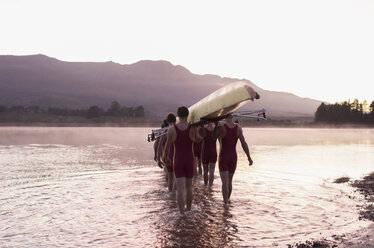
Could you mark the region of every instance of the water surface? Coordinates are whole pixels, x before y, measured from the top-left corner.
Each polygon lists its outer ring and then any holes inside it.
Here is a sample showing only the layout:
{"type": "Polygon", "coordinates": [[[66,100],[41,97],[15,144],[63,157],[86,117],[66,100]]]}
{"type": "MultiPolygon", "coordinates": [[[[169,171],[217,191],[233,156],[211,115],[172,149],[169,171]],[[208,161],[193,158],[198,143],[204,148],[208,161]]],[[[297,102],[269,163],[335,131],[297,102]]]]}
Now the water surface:
{"type": "Polygon", "coordinates": [[[153,160],[152,143],[145,142],[148,128],[84,128],[0,127],[0,245],[4,247],[119,247],[168,247],[172,246],[253,247],[285,246],[301,240],[319,239],[356,231],[368,225],[367,221],[359,221],[357,205],[365,200],[347,184],[332,183],[337,178],[348,175],[353,181],[374,170],[374,131],[370,129],[304,129],[250,128],[243,130],[255,164],[249,168],[240,144],[236,147],[239,153],[237,171],[234,178],[232,201],[228,207],[224,206],[220,190],[221,184],[217,170],[213,188],[204,187],[201,176],[194,179],[194,197],[192,211],[185,216],[180,216],[174,196],[168,192],[163,172],[158,168],[153,160]]]}

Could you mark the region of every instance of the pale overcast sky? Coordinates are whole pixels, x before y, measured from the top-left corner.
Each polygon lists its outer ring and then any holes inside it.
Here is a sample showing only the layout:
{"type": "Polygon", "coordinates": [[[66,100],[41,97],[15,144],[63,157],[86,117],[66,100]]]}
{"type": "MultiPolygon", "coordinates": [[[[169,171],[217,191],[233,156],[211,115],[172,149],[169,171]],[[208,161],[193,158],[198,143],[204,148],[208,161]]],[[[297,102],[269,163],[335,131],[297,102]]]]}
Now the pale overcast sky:
{"type": "Polygon", "coordinates": [[[195,74],[216,74],[223,77],[232,77],[249,79],[263,89],[289,92],[301,96],[332,102],[356,98],[370,101],[374,100],[374,1],[366,0],[315,0],[311,1],[295,0],[248,0],[238,1],[198,0],[176,1],[136,0],[132,1],[118,0],[0,0],[0,55],[17,55],[44,54],[65,61],[112,61],[122,64],[130,64],[142,60],[167,60],[176,65],[182,65],[195,74]]]}

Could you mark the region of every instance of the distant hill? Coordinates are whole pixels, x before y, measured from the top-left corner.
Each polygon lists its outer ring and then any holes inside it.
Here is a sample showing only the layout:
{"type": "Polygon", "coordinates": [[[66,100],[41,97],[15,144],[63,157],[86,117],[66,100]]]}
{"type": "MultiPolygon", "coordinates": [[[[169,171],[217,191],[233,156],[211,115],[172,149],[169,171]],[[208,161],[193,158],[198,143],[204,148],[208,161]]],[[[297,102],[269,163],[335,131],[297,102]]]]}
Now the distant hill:
{"type": "MultiPolygon", "coordinates": [[[[116,100],[123,106],[132,106],[143,105],[148,115],[160,117],[171,111],[175,112],[176,108],[181,105],[189,106],[224,85],[239,80],[234,78],[224,78],[214,75],[200,75],[194,74],[182,66],[176,66],[166,61],[142,61],[129,65],[123,65],[112,62],[66,62],[42,55],[32,55],[28,56],[0,56],[0,105],[6,105],[10,106],[19,105],[27,106],[36,105],[46,107],[86,108],[93,105],[98,105],[104,108],[108,108],[111,102],[116,100]]],[[[247,80],[241,80],[248,82],[260,94],[261,100],[245,105],[242,109],[253,109],[266,108],[269,116],[312,116],[321,102],[316,100],[304,98],[288,93],[264,90],[247,80]]]]}

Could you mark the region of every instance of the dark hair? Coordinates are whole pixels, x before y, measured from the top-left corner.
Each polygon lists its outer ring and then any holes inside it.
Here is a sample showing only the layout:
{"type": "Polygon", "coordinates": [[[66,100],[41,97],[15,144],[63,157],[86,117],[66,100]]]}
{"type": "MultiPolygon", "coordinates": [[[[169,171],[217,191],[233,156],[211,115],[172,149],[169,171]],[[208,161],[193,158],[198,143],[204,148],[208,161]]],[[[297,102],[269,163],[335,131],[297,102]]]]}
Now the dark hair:
{"type": "Polygon", "coordinates": [[[161,127],[162,128],[167,127],[169,125],[167,119],[164,119],[162,124],[161,127]]]}
{"type": "Polygon", "coordinates": [[[182,106],[178,108],[177,113],[178,117],[183,118],[188,117],[189,113],[189,111],[187,107],[183,106],[182,106]]]}
{"type": "Polygon", "coordinates": [[[176,117],[173,113],[169,113],[167,117],[167,119],[166,119],[169,124],[171,123],[175,123],[176,121],[176,117]]]}

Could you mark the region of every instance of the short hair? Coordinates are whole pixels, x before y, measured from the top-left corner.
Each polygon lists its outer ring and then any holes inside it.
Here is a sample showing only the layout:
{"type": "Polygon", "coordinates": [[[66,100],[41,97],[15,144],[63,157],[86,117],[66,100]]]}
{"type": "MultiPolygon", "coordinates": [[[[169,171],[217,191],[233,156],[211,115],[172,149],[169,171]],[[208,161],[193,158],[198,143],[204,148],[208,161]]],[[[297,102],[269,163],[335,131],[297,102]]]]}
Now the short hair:
{"type": "Polygon", "coordinates": [[[177,113],[178,117],[183,118],[188,117],[189,113],[189,111],[187,107],[183,106],[182,106],[177,109],[177,113]]]}
{"type": "Polygon", "coordinates": [[[169,124],[171,123],[175,123],[176,121],[176,117],[173,113],[169,113],[166,119],[169,124]]]}
{"type": "Polygon", "coordinates": [[[164,119],[162,124],[161,127],[162,128],[167,127],[169,125],[167,119],[164,119]]]}

